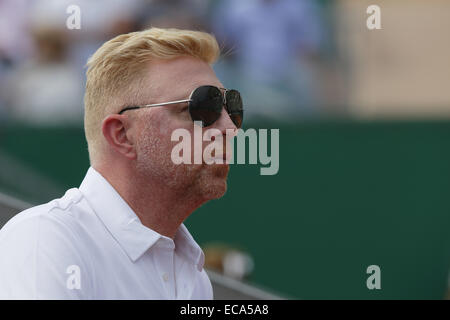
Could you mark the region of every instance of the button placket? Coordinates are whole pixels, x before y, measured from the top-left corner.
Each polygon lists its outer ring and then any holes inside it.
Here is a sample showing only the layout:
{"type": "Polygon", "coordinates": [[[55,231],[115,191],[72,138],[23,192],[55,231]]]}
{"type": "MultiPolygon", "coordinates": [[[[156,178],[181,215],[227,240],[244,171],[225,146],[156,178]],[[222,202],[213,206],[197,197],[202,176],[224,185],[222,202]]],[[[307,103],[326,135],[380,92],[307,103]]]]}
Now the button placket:
{"type": "Polygon", "coordinates": [[[161,282],[167,293],[169,299],[176,299],[175,280],[173,271],[174,269],[174,260],[173,256],[174,254],[174,250],[172,246],[166,243],[160,242],[157,247],[158,253],[156,258],[156,262],[158,272],[160,276],[161,282]]]}

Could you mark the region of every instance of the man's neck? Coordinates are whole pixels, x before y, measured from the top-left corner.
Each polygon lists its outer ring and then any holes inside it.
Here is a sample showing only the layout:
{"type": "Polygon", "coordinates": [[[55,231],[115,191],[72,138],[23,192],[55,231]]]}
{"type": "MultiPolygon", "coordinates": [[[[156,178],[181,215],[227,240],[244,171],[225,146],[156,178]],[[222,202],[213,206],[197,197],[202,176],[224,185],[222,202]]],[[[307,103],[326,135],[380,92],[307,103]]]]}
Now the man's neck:
{"type": "Polygon", "coordinates": [[[108,170],[101,167],[95,169],[109,182],[122,198],[131,208],[138,217],[143,225],[163,235],[173,239],[181,223],[197,208],[202,204],[201,200],[196,198],[185,191],[179,192],[170,189],[165,185],[156,181],[145,181],[140,177],[135,177],[131,174],[127,175],[119,175],[117,171],[108,170]]]}

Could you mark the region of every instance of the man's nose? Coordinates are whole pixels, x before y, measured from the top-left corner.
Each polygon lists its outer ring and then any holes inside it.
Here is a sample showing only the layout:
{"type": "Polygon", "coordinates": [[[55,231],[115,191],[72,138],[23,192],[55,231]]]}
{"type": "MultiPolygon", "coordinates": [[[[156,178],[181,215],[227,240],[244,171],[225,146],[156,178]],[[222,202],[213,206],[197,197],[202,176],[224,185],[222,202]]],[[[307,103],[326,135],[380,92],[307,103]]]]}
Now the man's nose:
{"type": "Polygon", "coordinates": [[[214,127],[220,130],[223,135],[226,135],[227,131],[232,132],[234,135],[237,134],[237,129],[238,129],[234,123],[231,119],[225,108],[223,108],[222,111],[220,118],[214,123],[214,127]]]}

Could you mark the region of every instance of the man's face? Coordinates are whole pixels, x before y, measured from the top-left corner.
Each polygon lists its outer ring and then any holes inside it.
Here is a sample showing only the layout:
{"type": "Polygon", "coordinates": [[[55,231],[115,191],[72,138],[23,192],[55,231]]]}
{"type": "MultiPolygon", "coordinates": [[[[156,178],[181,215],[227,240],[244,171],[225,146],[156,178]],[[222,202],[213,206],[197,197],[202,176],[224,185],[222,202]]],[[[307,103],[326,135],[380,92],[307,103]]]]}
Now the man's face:
{"type": "MultiPolygon", "coordinates": [[[[174,164],[171,158],[172,148],[180,142],[171,140],[172,131],[181,128],[189,131],[192,139],[191,148],[191,160],[193,160],[194,148],[194,124],[190,116],[186,103],[172,105],[150,108],[145,108],[134,111],[136,119],[136,169],[140,177],[144,179],[151,179],[185,195],[190,194],[204,201],[220,197],[226,192],[227,185],[226,181],[229,169],[228,164],[174,164]]],[[[148,92],[144,93],[148,104],[188,99],[191,92],[196,88],[202,85],[210,85],[218,87],[223,87],[210,66],[201,60],[191,57],[183,57],[150,64],[147,71],[148,92]]],[[[218,129],[224,135],[227,129],[237,129],[224,109],[221,117],[209,127],[201,129],[202,135],[205,130],[212,128],[218,129]]],[[[204,149],[210,142],[202,142],[202,154],[204,149]]],[[[224,149],[227,141],[223,135],[224,149]]],[[[231,151],[228,147],[227,152],[231,151]]]]}

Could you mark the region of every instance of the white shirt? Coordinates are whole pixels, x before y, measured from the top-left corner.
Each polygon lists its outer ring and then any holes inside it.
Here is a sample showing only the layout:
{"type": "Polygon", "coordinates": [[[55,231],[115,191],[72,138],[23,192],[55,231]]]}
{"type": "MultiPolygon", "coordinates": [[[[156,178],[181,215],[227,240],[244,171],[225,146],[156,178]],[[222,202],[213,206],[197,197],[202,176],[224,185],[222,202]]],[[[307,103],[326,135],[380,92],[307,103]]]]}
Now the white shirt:
{"type": "Polygon", "coordinates": [[[203,268],[204,260],[204,253],[183,224],[179,228],[173,240],[158,233],[143,225],[133,211],[108,182],[94,168],[90,168],[79,189],[75,188],[68,190],[63,197],[42,205],[31,208],[16,215],[0,230],[0,299],[213,299],[211,282],[203,268]]]}

